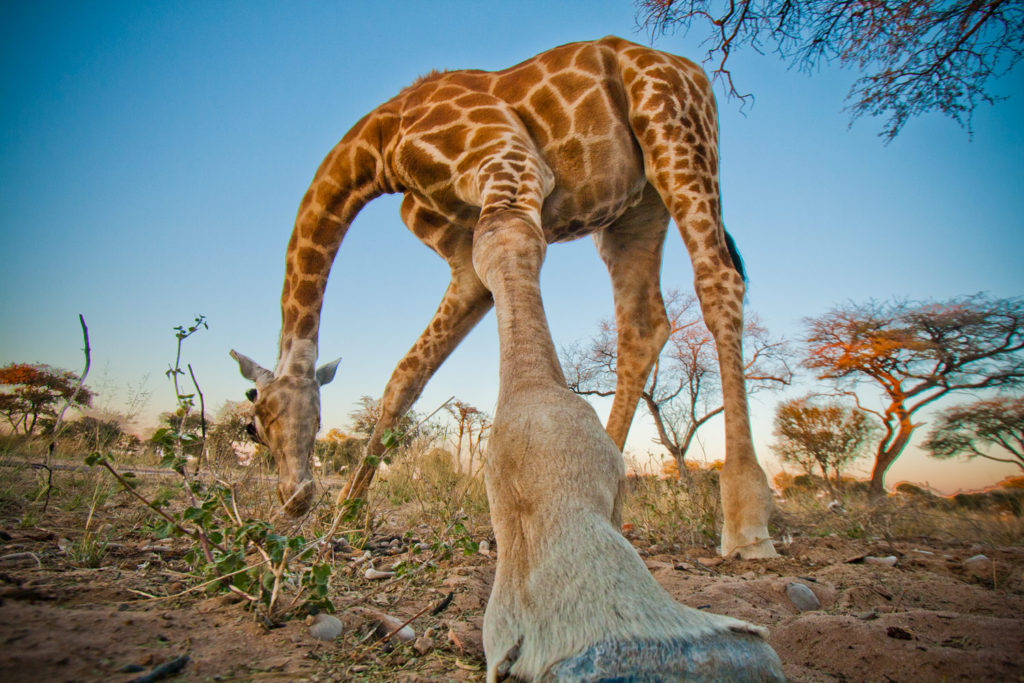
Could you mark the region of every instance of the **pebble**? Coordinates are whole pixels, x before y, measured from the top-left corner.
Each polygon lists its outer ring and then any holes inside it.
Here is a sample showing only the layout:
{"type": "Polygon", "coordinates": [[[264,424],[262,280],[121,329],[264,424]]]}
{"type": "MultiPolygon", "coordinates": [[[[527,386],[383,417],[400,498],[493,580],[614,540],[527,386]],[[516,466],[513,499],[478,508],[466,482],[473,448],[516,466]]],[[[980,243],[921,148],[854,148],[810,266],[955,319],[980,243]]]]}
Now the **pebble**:
{"type": "Polygon", "coordinates": [[[785,588],[785,592],[793,604],[801,611],[808,611],[817,610],[821,608],[820,602],[816,595],[806,586],[800,583],[794,582],[789,582],[785,588]]]}
{"type": "Polygon", "coordinates": [[[865,556],[862,563],[893,567],[896,565],[898,557],[892,555],[883,557],[865,556]]]}
{"type": "Polygon", "coordinates": [[[426,636],[421,636],[414,641],[413,648],[420,656],[424,656],[433,650],[435,646],[433,639],[426,636]]]}
{"type": "Polygon", "coordinates": [[[318,614],[309,618],[310,624],[309,630],[311,635],[315,638],[322,641],[330,641],[335,639],[342,633],[342,624],[340,620],[331,615],[323,613],[318,614]]]}

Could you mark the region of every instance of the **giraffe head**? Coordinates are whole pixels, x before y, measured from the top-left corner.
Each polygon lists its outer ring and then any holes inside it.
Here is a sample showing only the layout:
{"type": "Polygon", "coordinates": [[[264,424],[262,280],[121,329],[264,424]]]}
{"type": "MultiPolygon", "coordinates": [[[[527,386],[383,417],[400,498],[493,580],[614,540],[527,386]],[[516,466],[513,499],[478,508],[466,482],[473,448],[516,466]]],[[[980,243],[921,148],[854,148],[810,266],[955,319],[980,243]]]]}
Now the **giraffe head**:
{"type": "Polygon", "coordinates": [[[302,362],[279,363],[280,374],[275,375],[249,358],[232,350],[231,355],[238,363],[242,375],[257,385],[245,394],[254,403],[254,416],[250,432],[270,449],[278,470],[278,496],[288,514],[295,516],[305,513],[311,505],[315,491],[309,464],[320,423],[320,387],[333,379],[340,358],[313,371],[314,354],[305,365],[308,369],[302,373],[302,362]]]}

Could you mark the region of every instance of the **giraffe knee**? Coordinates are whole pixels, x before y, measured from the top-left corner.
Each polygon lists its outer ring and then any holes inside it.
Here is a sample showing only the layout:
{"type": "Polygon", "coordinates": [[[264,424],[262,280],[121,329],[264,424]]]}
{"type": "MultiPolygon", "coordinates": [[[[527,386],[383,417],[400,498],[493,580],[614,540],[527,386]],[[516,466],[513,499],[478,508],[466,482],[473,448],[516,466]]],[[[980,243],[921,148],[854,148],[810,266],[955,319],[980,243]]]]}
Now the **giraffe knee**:
{"type": "Polygon", "coordinates": [[[474,231],[473,258],[473,266],[478,276],[492,292],[495,284],[489,279],[500,265],[512,262],[520,266],[526,266],[538,273],[546,251],[546,242],[541,228],[537,223],[523,215],[511,212],[502,212],[482,216],[474,231]]]}

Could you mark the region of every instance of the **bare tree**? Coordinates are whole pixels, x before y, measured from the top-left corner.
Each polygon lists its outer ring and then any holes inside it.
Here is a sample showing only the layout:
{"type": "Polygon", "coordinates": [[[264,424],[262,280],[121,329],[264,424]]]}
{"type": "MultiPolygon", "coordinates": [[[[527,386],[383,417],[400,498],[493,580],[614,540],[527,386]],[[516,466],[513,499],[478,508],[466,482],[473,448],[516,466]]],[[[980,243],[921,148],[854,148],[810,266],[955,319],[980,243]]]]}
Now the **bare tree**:
{"type": "MultiPolygon", "coordinates": [[[[658,430],[658,442],[675,458],[680,472],[685,472],[685,457],[699,428],[723,411],[719,383],[717,354],[713,337],[705,326],[695,297],[673,290],[666,294],[666,304],[670,325],[669,339],[653,369],[641,397],[658,430]]],[[[582,395],[611,396],[615,393],[616,371],[616,329],[614,323],[603,320],[597,333],[585,347],[578,344],[562,349],[561,360],[570,390],[582,395]]],[[[746,374],[748,393],[789,384],[793,374],[787,364],[788,346],[784,341],[772,338],[755,316],[747,316],[744,333],[744,345],[747,350],[746,374]]]]}
{"type": "Polygon", "coordinates": [[[815,401],[813,397],[808,396],[782,402],[778,405],[774,422],[774,433],[777,441],[771,447],[782,461],[800,465],[807,474],[812,474],[815,468],[819,469],[830,493],[834,496],[839,485],[841,473],[851,463],[864,454],[873,434],[877,430],[871,419],[864,411],[834,402],[815,401]],[[834,476],[835,488],[829,480],[830,470],[834,476]]]}
{"type": "Polygon", "coordinates": [[[884,474],[904,450],[918,424],[912,421],[913,414],[953,392],[994,387],[1016,387],[1024,382],[1024,302],[1020,299],[993,299],[981,294],[942,302],[874,301],[837,307],[819,317],[805,320],[807,329],[805,365],[818,373],[819,379],[833,381],[839,393],[856,398],[858,406],[877,417],[884,431],[877,448],[870,489],[873,498],[884,495],[884,474]],[[880,389],[880,408],[864,408],[857,390],[866,386],[880,389]]]}
{"type": "Polygon", "coordinates": [[[680,29],[687,31],[696,23],[708,22],[706,62],[715,63],[714,75],[725,80],[730,95],[740,96],[726,62],[731,54],[746,45],[758,52],[770,50],[806,73],[814,73],[822,63],[837,62],[862,74],[853,84],[846,98],[853,120],[864,114],[888,117],[881,135],[891,141],[910,117],[937,110],[969,128],[971,116],[978,103],[993,103],[1002,98],[988,91],[989,81],[1010,71],[1024,57],[1024,3],[1019,0],[951,0],[932,2],[917,0],[813,0],[801,3],[784,0],[749,0],[718,2],[707,0],[636,0],[639,23],[654,35],[680,29]]]}
{"type": "Polygon", "coordinates": [[[951,407],[941,413],[939,421],[922,446],[935,458],[948,458],[958,455],[964,455],[968,458],[979,457],[999,462],[1014,464],[1024,469],[1024,397],[999,397],[951,407]],[[1002,458],[994,453],[1002,453],[1002,458]]]}
{"type": "Polygon", "coordinates": [[[491,418],[488,414],[465,402],[458,400],[452,400],[443,405],[455,420],[457,429],[456,458],[456,471],[460,473],[462,469],[461,462],[464,444],[469,456],[467,474],[474,475],[473,466],[475,457],[479,454],[483,438],[491,426],[491,418]]]}

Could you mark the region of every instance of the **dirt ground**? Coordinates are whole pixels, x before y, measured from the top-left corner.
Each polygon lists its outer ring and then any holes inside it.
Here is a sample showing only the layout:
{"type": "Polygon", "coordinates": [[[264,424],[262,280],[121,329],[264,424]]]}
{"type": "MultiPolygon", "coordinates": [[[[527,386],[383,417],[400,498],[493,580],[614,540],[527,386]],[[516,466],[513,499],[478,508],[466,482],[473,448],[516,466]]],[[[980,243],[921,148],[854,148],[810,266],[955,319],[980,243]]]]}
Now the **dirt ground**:
{"type": "MultiPolygon", "coordinates": [[[[494,569],[493,554],[438,556],[413,575],[373,581],[365,579],[354,551],[336,556],[336,574],[344,580],[333,597],[345,629],[336,641],[315,641],[306,623],[296,619],[268,630],[232,596],[186,592],[185,541],[156,541],[138,533],[127,533],[108,546],[100,567],[88,569],[69,561],[69,543],[82,533],[82,513],[51,512],[29,527],[7,506],[2,507],[0,519],[0,681],[132,681],[171,661],[184,666],[163,680],[200,681],[271,680],[345,680],[476,681],[485,678],[480,629],[494,569]],[[404,622],[427,608],[428,612],[410,622],[417,638],[407,643],[383,644],[369,636],[376,615],[383,612],[404,622]],[[450,593],[453,597],[444,612],[430,614],[450,593]]],[[[780,558],[767,561],[719,560],[700,548],[637,547],[657,581],[680,603],[764,625],[792,681],[1024,681],[1024,549],[916,539],[876,543],[830,537],[798,536],[779,544],[780,558]],[[800,611],[789,596],[793,582],[808,587],[821,607],[800,611]],[[895,565],[878,564],[869,558],[886,558],[895,565]]],[[[368,545],[376,567],[385,568],[413,553],[416,538],[384,525],[368,545]]],[[[95,511],[94,524],[112,524],[138,513],[122,500],[95,511]]]]}

